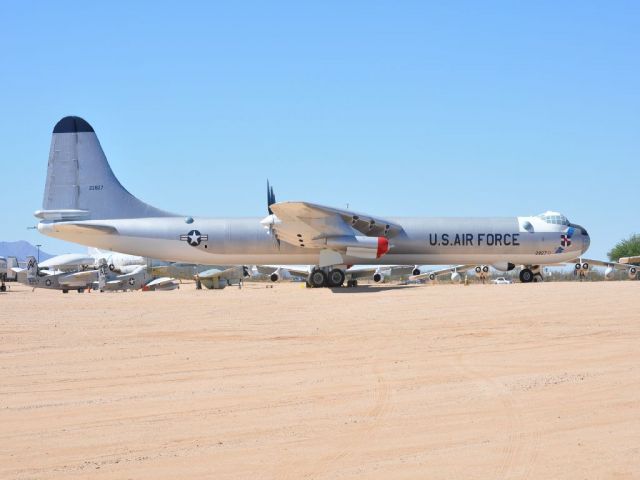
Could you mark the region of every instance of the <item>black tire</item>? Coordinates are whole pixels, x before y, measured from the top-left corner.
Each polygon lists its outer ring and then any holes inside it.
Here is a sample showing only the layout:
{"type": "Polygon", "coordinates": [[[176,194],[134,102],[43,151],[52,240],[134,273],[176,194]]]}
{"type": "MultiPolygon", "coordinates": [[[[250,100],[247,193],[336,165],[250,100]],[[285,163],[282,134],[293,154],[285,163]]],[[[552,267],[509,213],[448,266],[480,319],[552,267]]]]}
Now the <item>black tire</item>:
{"type": "Polygon", "coordinates": [[[540,273],[538,273],[534,275],[534,279],[533,281],[537,283],[545,281],[544,280],[544,278],[542,274],[540,273]]]}
{"type": "Polygon", "coordinates": [[[328,286],[333,288],[342,286],[345,280],[345,273],[340,269],[335,268],[331,270],[328,275],[326,281],[328,286]]]}
{"type": "Polygon", "coordinates": [[[7,288],[6,285],[1,285],[0,288],[0,292],[6,292],[7,288]]]}
{"type": "Polygon", "coordinates": [[[84,293],[85,289],[84,291],[84,288],[78,288],[77,291],[79,293],[84,293]]]}
{"type": "Polygon", "coordinates": [[[69,290],[67,289],[63,289],[62,292],[64,294],[68,294],[69,290]]]}
{"type": "Polygon", "coordinates": [[[327,278],[326,273],[322,270],[313,270],[309,276],[308,282],[312,288],[320,288],[325,286],[327,278]]]}
{"type": "Polygon", "coordinates": [[[534,276],[533,272],[530,269],[526,268],[522,270],[521,271],[519,275],[520,281],[523,283],[529,283],[533,281],[534,276]]]}

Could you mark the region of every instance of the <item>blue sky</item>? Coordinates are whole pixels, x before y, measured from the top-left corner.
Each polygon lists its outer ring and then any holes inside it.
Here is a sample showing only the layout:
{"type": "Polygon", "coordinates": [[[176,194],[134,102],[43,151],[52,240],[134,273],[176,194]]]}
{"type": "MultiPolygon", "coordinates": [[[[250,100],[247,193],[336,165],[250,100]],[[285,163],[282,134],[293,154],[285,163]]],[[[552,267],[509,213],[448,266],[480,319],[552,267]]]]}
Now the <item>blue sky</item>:
{"type": "Polygon", "coordinates": [[[182,213],[212,216],[256,216],[265,214],[265,180],[273,181],[278,199],[307,200],[381,215],[442,216],[527,215],[553,208],[588,228],[593,241],[589,256],[602,257],[617,240],[639,230],[638,199],[640,178],[640,2],[294,2],[5,2],[0,19],[0,142],[2,146],[3,206],[0,210],[0,240],[26,239],[53,253],[84,250],[26,230],[42,200],[51,131],[58,118],[70,114],[82,116],[93,125],[116,174],[128,190],[155,206],[182,213]]]}

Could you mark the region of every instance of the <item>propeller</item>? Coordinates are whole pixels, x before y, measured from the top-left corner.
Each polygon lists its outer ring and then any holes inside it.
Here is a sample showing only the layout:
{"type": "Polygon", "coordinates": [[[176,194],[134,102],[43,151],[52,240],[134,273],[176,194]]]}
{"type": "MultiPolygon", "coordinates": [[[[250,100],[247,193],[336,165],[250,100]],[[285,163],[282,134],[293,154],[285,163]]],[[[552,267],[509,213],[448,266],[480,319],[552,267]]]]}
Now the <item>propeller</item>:
{"type": "Polygon", "coordinates": [[[273,188],[270,184],[268,180],[267,181],[267,202],[268,212],[270,215],[273,214],[271,207],[275,202],[276,204],[276,200],[273,188]]]}
{"type": "MultiPolygon", "coordinates": [[[[273,188],[270,184],[267,178],[267,206],[269,215],[273,215],[273,212],[270,206],[276,203],[276,199],[275,194],[273,188]]],[[[271,223],[268,228],[271,235],[273,235],[276,240],[276,242],[279,249],[281,245],[280,239],[273,233],[273,223],[271,223]]]]}

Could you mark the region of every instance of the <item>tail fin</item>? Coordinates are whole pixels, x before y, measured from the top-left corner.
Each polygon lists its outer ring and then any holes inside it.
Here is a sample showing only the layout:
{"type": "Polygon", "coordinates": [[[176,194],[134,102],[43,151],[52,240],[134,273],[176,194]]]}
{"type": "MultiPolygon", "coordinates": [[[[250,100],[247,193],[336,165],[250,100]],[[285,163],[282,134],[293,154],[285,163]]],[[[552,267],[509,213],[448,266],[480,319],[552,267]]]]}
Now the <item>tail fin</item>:
{"type": "Polygon", "coordinates": [[[102,291],[106,284],[107,280],[107,276],[109,269],[106,259],[101,258],[99,261],[98,272],[98,289],[102,291]]]}
{"type": "Polygon", "coordinates": [[[81,117],[69,116],[62,119],[55,125],[52,136],[43,204],[43,211],[36,212],[36,216],[43,219],[63,220],[78,219],[106,219],[171,216],[172,214],[153,207],[141,201],[128,192],[118,181],[110,167],[93,128],[81,117]]]}
{"type": "Polygon", "coordinates": [[[29,256],[26,258],[27,262],[27,279],[29,280],[37,278],[38,274],[38,264],[36,258],[32,256],[29,256]]]}

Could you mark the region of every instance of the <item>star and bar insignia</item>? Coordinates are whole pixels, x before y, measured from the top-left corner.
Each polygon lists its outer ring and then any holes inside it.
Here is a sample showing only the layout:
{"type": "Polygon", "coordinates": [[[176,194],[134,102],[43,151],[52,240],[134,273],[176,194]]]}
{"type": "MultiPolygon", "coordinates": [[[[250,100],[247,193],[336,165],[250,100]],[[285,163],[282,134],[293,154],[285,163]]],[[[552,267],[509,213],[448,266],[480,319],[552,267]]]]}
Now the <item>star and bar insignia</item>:
{"type": "Polygon", "coordinates": [[[202,234],[197,230],[191,230],[188,234],[180,235],[180,240],[188,242],[189,245],[194,246],[199,246],[202,241],[208,241],[208,234],[202,234]]]}

